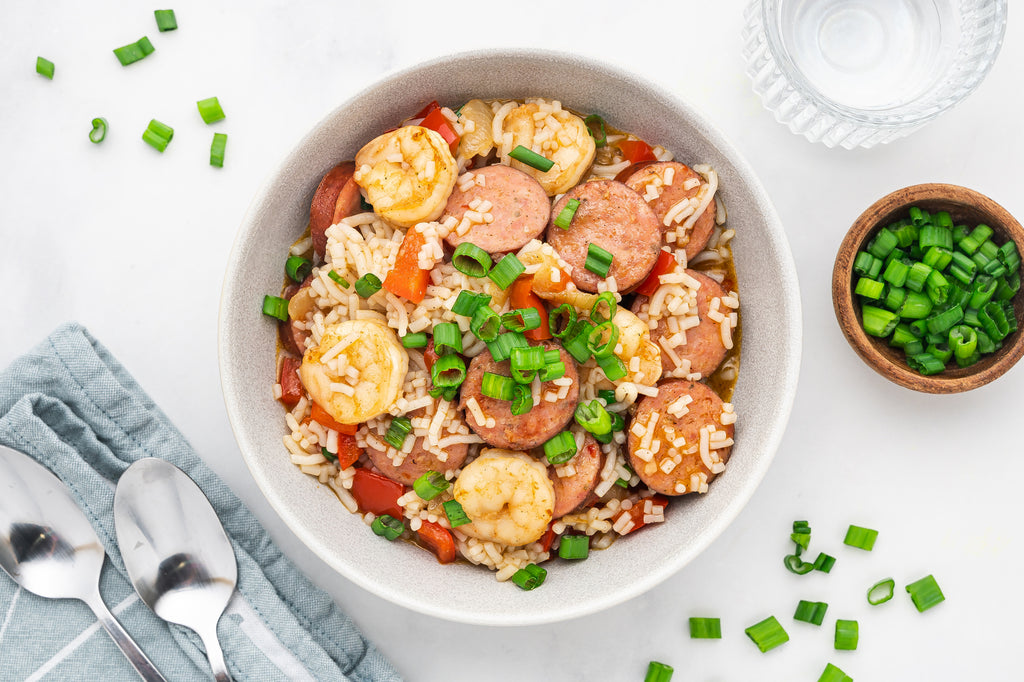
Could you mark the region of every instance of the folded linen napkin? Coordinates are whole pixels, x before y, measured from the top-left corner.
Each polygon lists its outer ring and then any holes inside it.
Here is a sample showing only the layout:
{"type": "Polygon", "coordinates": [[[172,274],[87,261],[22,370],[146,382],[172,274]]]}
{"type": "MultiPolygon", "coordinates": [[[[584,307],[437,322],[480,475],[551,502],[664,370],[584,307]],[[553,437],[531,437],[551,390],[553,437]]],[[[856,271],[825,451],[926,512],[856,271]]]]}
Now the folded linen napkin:
{"type": "MultiPolygon", "coordinates": [[[[324,591],[315,587],[285,558],[256,519],[191,449],[190,445],[115,358],[79,325],[69,324],[57,329],[41,344],[0,373],[0,442],[34,457],[64,481],[91,520],[108,553],[100,588],[107,605],[169,681],[211,679],[212,675],[199,638],[191,630],[161,621],[139,600],[128,579],[115,539],[112,510],[115,481],[132,462],[144,457],[160,457],[180,467],[205,491],[230,537],[238,563],[238,588],[219,625],[219,634],[230,673],[235,680],[307,680],[400,681],[398,673],[324,591]]],[[[138,676],[83,603],[73,600],[48,600],[27,592],[0,570],[0,680],[74,679],[131,680],[138,676]]]]}

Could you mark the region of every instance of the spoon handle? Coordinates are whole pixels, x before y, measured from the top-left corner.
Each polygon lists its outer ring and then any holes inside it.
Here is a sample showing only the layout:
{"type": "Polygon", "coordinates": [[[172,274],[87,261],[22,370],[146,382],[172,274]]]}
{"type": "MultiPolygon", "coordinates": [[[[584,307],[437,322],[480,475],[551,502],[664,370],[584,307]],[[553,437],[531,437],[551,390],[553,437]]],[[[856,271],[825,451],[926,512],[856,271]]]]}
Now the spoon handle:
{"type": "Polygon", "coordinates": [[[123,628],[106,606],[98,591],[89,598],[83,600],[93,611],[101,624],[145,682],[168,682],[165,679],[132,638],[123,628]]]}
{"type": "Polygon", "coordinates": [[[226,665],[216,632],[216,624],[212,632],[199,632],[199,633],[207,652],[207,657],[210,663],[216,682],[233,682],[228,672],[226,665]]]}

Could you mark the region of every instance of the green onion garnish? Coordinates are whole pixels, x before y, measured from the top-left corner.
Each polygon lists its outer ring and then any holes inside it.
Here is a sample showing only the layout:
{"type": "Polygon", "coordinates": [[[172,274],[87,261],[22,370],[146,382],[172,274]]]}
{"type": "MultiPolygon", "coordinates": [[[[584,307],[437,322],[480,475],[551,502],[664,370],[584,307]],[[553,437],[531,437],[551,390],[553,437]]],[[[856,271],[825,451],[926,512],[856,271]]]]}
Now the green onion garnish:
{"type": "Polygon", "coordinates": [[[516,571],[511,578],[512,582],[522,589],[528,591],[536,588],[543,584],[547,574],[546,570],[532,563],[523,568],[516,571]]]}
{"type": "Polygon", "coordinates": [[[820,553],[813,564],[814,569],[829,574],[836,561],[836,558],[824,553],[820,553]]]}
{"type": "Polygon", "coordinates": [[[821,626],[829,604],[822,602],[812,602],[800,600],[793,616],[794,620],[810,623],[817,626],[821,626]]]}
{"type": "Polygon", "coordinates": [[[525,371],[542,369],[545,365],[544,349],[540,346],[514,347],[510,352],[510,363],[513,370],[523,370],[525,371]]]}
{"type": "Polygon", "coordinates": [[[507,332],[497,336],[493,341],[488,341],[487,346],[493,358],[496,362],[501,362],[510,358],[511,350],[517,347],[525,347],[529,346],[529,342],[521,333],[513,332],[507,332]]]}
{"type": "Polygon", "coordinates": [[[644,682],[670,682],[674,672],[673,667],[666,664],[651,660],[645,677],[644,682]]]}
{"type": "Polygon", "coordinates": [[[474,313],[479,307],[488,305],[491,300],[491,296],[487,294],[466,290],[462,290],[457,298],[455,303],[452,308],[452,312],[458,315],[469,317],[473,317],[474,313]]]}
{"type": "Polygon", "coordinates": [[[891,311],[867,305],[861,307],[862,317],[862,323],[866,333],[870,335],[884,338],[892,332],[899,320],[896,314],[891,311]]]}
{"type": "Polygon", "coordinates": [[[326,447],[322,447],[321,453],[328,461],[333,462],[337,462],[337,455],[329,451],[326,447]]]}
{"type": "Polygon", "coordinates": [[[689,627],[691,639],[722,639],[720,618],[705,617],[689,617],[689,627]]]}
{"type": "Polygon", "coordinates": [[[589,332],[587,339],[587,346],[591,353],[599,360],[612,355],[618,343],[619,337],[619,328],[609,321],[600,324],[589,332]]]}
{"type": "Polygon", "coordinates": [[[601,324],[612,320],[617,311],[617,303],[615,299],[615,295],[611,292],[606,291],[598,294],[591,309],[590,318],[595,324],[601,324]]]}
{"type": "Polygon", "coordinates": [[[458,324],[451,322],[435,324],[432,331],[436,354],[441,355],[447,355],[451,353],[456,353],[461,354],[463,351],[462,334],[458,324]]]}
{"type": "Polygon", "coordinates": [[[889,578],[878,582],[871,587],[867,593],[867,600],[870,605],[879,605],[893,599],[895,583],[894,579],[889,578]]]}
{"type": "Polygon", "coordinates": [[[225,115],[217,97],[209,98],[197,101],[197,107],[204,123],[209,124],[224,119],[225,115]]]}
{"type": "Polygon", "coordinates": [[[393,517],[387,514],[384,514],[375,518],[371,525],[372,530],[376,535],[381,536],[390,541],[397,539],[405,529],[404,522],[393,517]]]}
{"type": "Polygon", "coordinates": [[[590,242],[588,249],[586,260],[584,265],[585,269],[592,272],[602,278],[608,277],[608,273],[613,261],[613,254],[590,242]]]}
{"type": "Polygon", "coordinates": [[[763,654],[766,652],[783,644],[789,640],[789,636],[773,615],[756,624],[745,629],[745,632],[763,654]]]}
{"type": "Polygon", "coordinates": [[[40,56],[41,57],[37,57],[36,66],[36,72],[41,75],[51,80],[53,79],[55,71],[55,67],[54,63],[40,56]]]}
{"type": "Polygon", "coordinates": [[[210,165],[217,167],[223,167],[227,139],[227,135],[223,133],[215,133],[211,142],[210,157],[210,165]]]}
{"type": "Polygon", "coordinates": [[[629,485],[629,481],[625,480],[627,479],[620,478],[615,481],[615,485],[617,485],[625,489],[628,489],[629,485]]]}
{"type": "Polygon", "coordinates": [[[594,138],[595,147],[599,148],[604,147],[607,143],[607,138],[604,119],[600,115],[592,114],[583,119],[590,135],[594,138]]]}
{"type": "Polygon", "coordinates": [[[625,423],[624,419],[620,414],[616,413],[610,413],[612,420],[612,431],[615,432],[624,431],[625,427],[625,423]]]}
{"type": "Polygon", "coordinates": [[[485,372],[482,379],[481,392],[484,396],[499,400],[508,401],[512,401],[515,382],[509,377],[489,372],[485,372]]]}
{"type": "Polygon", "coordinates": [[[610,415],[599,400],[594,399],[588,403],[584,402],[580,402],[577,406],[574,415],[575,421],[586,430],[597,437],[612,433],[612,420],[610,415]]]}
{"type": "MultiPolygon", "coordinates": [[[[471,330],[475,336],[489,344],[496,341],[499,337],[499,333],[501,328],[501,319],[489,305],[480,304],[474,311],[470,325],[471,330]]],[[[506,359],[507,355],[501,358],[495,357],[496,362],[506,359]]]]}
{"type": "MultiPolygon", "coordinates": [[[[431,368],[431,374],[433,386],[443,388],[455,388],[461,385],[465,379],[466,371],[465,363],[461,356],[456,354],[447,354],[438,358],[431,368]]],[[[435,347],[438,342],[435,335],[435,347]]]]}
{"type": "Polygon", "coordinates": [[[625,377],[627,373],[626,368],[622,360],[613,354],[607,356],[595,358],[600,368],[602,369],[609,381],[615,382],[625,377]]]}
{"type": "Polygon", "coordinates": [[[429,470],[414,481],[413,488],[416,493],[421,499],[429,501],[447,489],[450,485],[444,475],[437,471],[429,470]]]}
{"type": "Polygon", "coordinates": [[[597,391],[597,395],[600,399],[604,400],[606,405],[610,405],[616,402],[615,391],[611,389],[602,389],[597,391]]]}
{"type": "Polygon", "coordinates": [[[923,612],[931,608],[944,601],[944,596],[936,581],[932,575],[929,575],[906,586],[906,590],[909,594],[915,606],[919,612],[923,612]]]}
{"type": "Polygon", "coordinates": [[[311,261],[300,256],[289,256],[286,262],[285,267],[286,273],[290,279],[296,282],[302,282],[311,272],[313,265],[311,261]]]}
{"type": "Polygon", "coordinates": [[[397,450],[401,450],[412,428],[410,419],[406,417],[394,417],[385,436],[387,443],[397,450]]]}
{"type": "Polygon", "coordinates": [[[275,296],[266,295],[263,300],[262,309],[263,314],[270,316],[282,321],[288,321],[288,300],[275,296]]]}
{"type": "Polygon", "coordinates": [[[566,366],[564,362],[560,360],[556,362],[546,364],[539,374],[540,380],[543,382],[553,381],[564,376],[566,372],[566,366]]]}
{"type": "Polygon", "coordinates": [[[872,550],[875,542],[878,535],[878,531],[853,525],[850,526],[844,539],[844,544],[868,551],[872,550]]]}
{"type": "Polygon", "coordinates": [[[363,298],[368,298],[378,292],[382,287],[381,279],[372,273],[367,273],[358,279],[355,285],[355,290],[358,295],[363,298]]]}
{"type": "Polygon", "coordinates": [[[837,619],[835,628],[834,647],[837,650],[856,650],[858,644],[859,634],[859,628],[857,620],[849,620],[837,619]]]}
{"type": "Polygon", "coordinates": [[[589,552],[589,536],[585,535],[563,535],[560,540],[558,554],[560,558],[570,560],[576,560],[587,559],[589,552]]]}
{"type": "Polygon", "coordinates": [[[554,222],[557,227],[568,230],[571,225],[571,222],[580,205],[579,199],[569,199],[560,211],[554,222]]]}
{"type": "Polygon", "coordinates": [[[563,464],[571,459],[576,453],[576,444],[573,435],[568,431],[563,431],[544,443],[543,449],[548,460],[552,465],[558,465],[563,464]]]}
{"type": "Polygon", "coordinates": [[[533,405],[532,392],[529,386],[525,384],[514,383],[513,390],[512,404],[510,410],[512,415],[519,416],[527,413],[532,409],[533,405]]]}
{"type": "Polygon", "coordinates": [[[530,308],[516,309],[501,316],[502,324],[508,331],[521,332],[540,328],[541,322],[540,313],[536,308],[530,308]]]}
{"type": "Polygon", "coordinates": [[[508,252],[487,275],[500,289],[507,289],[519,276],[525,272],[525,267],[514,254],[508,252]]]}
{"type": "Polygon", "coordinates": [[[154,119],[149,122],[147,129],[142,135],[142,139],[147,143],[162,153],[173,138],[173,128],[154,119]]]}
{"type": "Polygon", "coordinates": [[[404,348],[425,348],[428,344],[428,338],[426,332],[421,332],[417,333],[411,333],[407,334],[401,338],[401,342],[404,348]]]}
{"type": "Polygon", "coordinates": [[[808,573],[814,569],[814,564],[810,562],[804,562],[798,554],[788,555],[784,558],[784,564],[789,571],[798,575],[803,575],[808,573]]]}
{"type": "Polygon", "coordinates": [[[102,142],[105,138],[108,127],[108,123],[106,119],[102,117],[99,117],[92,119],[92,129],[89,134],[89,140],[95,144],[102,142]]]}
{"type": "Polygon", "coordinates": [[[446,501],[442,505],[443,509],[451,527],[453,528],[470,523],[471,521],[465,512],[462,505],[455,499],[446,501]]]}
{"type": "Polygon", "coordinates": [[[155,10],[154,13],[157,25],[160,32],[165,32],[178,29],[174,10],[167,10],[155,10]]]}
{"type": "Polygon", "coordinates": [[[568,304],[563,304],[553,309],[549,314],[549,330],[553,337],[560,339],[565,339],[576,323],[576,312],[574,307],[568,304]],[[564,324],[560,323],[564,320],[564,324]]]}
{"type": "Polygon", "coordinates": [[[468,276],[478,278],[487,275],[492,265],[492,260],[489,254],[481,248],[469,242],[463,242],[456,247],[452,257],[452,265],[460,272],[468,276]]]}
{"type": "Polygon", "coordinates": [[[123,67],[142,59],[156,50],[147,37],[144,36],[135,42],[112,50],[123,67]]]}
{"type": "Polygon", "coordinates": [[[857,282],[854,293],[867,299],[876,300],[881,299],[885,286],[882,282],[876,281],[862,276],[857,282]]]}
{"type": "Polygon", "coordinates": [[[553,167],[554,163],[553,161],[544,157],[521,145],[517,145],[509,154],[511,158],[516,160],[542,172],[547,172],[553,167]]]}
{"type": "Polygon", "coordinates": [[[842,670],[828,662],[822,674],[819,678],[818,682],[853,682],[853,678],[845,674],[842,670]]]}

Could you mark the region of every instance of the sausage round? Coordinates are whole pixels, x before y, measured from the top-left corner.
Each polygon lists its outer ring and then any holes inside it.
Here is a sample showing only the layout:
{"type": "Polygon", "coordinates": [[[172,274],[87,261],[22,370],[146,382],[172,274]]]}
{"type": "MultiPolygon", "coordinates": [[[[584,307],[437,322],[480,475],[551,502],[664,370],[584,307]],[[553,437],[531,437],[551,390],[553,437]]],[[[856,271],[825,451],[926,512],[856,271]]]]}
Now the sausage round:
{"type": "Polygon", "coordinates": [[[576,471],[572,476],[559,477],[554,466],[548,466],[548,475],[553,484],[555,497],[553,518],[557,519],[577,509],[585,503],[597,485],[604,462],[604,456],[597,441],[588,433],[585,437],[583,447],[570,461],[576,471]]]}
{"type": "MultiPolygon", "coordinates": [[[[667,495],[681,495],[676,490],[677,483],[686,485],[686,492],[692,492],[691,477],[703,473],[709,483],[716,475],[704,462],[699,452],[702,427],[713,427],[717,431],[724,431],[727,440],[733,437],[733,425],[722,425],[723,401],[710,388],[701,383],[676,380],[660,384],[657,397],[644,397],[638,405],[632,422],[648,428],[653,414],[658,415],[651,442],[660,441],[658,451],[653,454],[654,446],[641,453],[642,438],[630,431],[628,438],[629,457],[631,466],[645,484],[655,491],[667,495]],[[676,418],[667,409],[686,394],[692,398],[685,413],[676,418]],[[662,468],[664,460],[678,456],[679,462],[666,474],[662,468]],[[680,437],[685,438],[685,443],[678,448],[671,442],[680,437]],[[665,427],[670,427],[674,431],[670,439],[665,427]]],[[[717,456],[724,463],[728,461],[731,445],[710,450],[713,465],[717,456]]]]}
{"type": "Polygon", "coordinates": [[[545,190],[534,178],[519,170],[503,165],[491,165],[471,172],[484,178],[484,186],[473,184],[464,191],[456,186],[448,200],[444,216],[451,216],[461,221],[465,213],[470,210],[470,203],[477,199],[490,202],[492,206],[489,212],[493,219],[490,223],[474,224],[468,232],[460,236],[453,231],[445,239],[453,248],[464,242],[470,242],[490,253],[502,253],[517,250],[542,234],[546,228],[551,214],[551,206],[545,190]]]}
{"type": "Polygon", "coordinates": [[[344,218],[359,211],[361,196],[358,186],[353,179],[355,167],[353,162],[349,161],[337,165],[325,174],[314,194],[310,209],[310,234],[316,256],[323,262],[327,242],[326,229],[344,218]]]}
{"type": "MultiPolygon", "coordinates": [[[[452,445],[445,449],[448,455],[447,460],[442,462],[424,446],[425,437],[418,437],[411,451],[397,468],[386,452],[374,448],[367,443],[366,454],[377,469],[389,478],[405,485],[411,485],[421,476],[431,470],[444,474],[448,471],[453,471],[461,467],[467,456],[469,446],[464,443],[452,445]]],[[[407,414],[410,419],[424,416],[427,408],[420,408],[407,414]]]]}
{"type": "MultiPolygon", "coordinates": [[[[684,164],[675,161],[651,163],[635,171],[624,183],[643,197],[646,193],[647,184],[662,182],[667,169],[673,168],[672,184],[660,187],[660,195],[648,203],[655,213],[663,232],[669,229],[663,222],[670,209],[681,201],[696,196],[701,186],[706,183],[701,176],[684,164]],[[684,183],[695,178],[700,183],[689,189],[684,189],[684,183]]],[[[684,246],[688,260],[694,258],[705,246],[714,228],[717,209],[715,200],[713,199],[685,236],[677,230],[676,247],[684,246]]]]}
{"type": "Polygon", "coordinates": [[[579,379],[577,368],[573,358],[557,343],[545,342],[541,344],[546,350],[558,350],[566,369],[565,375],[572,383],[564,399],[552,403],[543,399],[544,392],[551,390],[558,391],[559,387],[549,382],[541,383],[541,401],[524,415],[511,415],[511,402],[490,398],[482,394],[482,382],[485,372],[510,376],[510,361],[495,362],[489,352],[480,353],[471,361],[461,390],[460,407],[466,410],[466,421],[470,428],[491,446],[509,450],[524,451],[541,445],[559,433],[573,417],[578,399],[579,379]],[[470,398],[475,398],[485,416],[494,418],[495,425],[491,427],[478,424],[467,404],[470,398]]]}
{"type": "MultiPolygon", "coordinates": [[[[681,360],[690,360],[690,373],[700,373],[702,378],[711,375],[724,359],[728,351],[722,341],[720,324],[707,316],[712,299],[726,296],[726,292],[718,282],[697,271],[688,269],[686,273],[701,283],[697,296],[697,311],[700,322],[697,326],[685,331],[686,343],[672,349],[681,360]]],[[[665,318],[660,318],[655,329],[650,332],[652,341],[656,343],[668,332],[665,318]]],[[[634,313],[646,312],[649,298],[638,295],[631,308],[634,313]]],[[[678,368],[666,352],[662,351],[661,356],[663,372],[668,373],[678,368]]],[[[720,310],[727,316],[730,310],[721,305],[720,310]]]]}
{"type": "MultiPolygon", "coordinates": [[[[289,353],[302,357],[306,349],[305,344],[306,339],[310,336],[310,332],[296,325],[296,320],[289,318],[288,320],[279,322],[279,337],[282,345],[289,353]]],[[[311,274],[301,284],[291,283],[285,288],[282,297],[289,301],[299,291],[309,286],[312,280],[311,274]]]]}
{"type": "Polygon", "coordinates": [[[547,240],[573,269],[571,276],[578,289],[595,293],[603,279],[585,268],[589,243],[593,243],[611,253],[614,257],[608,275],[615,277],[619,292],[627,292],[642,282],[656,263],[661,244],[661,232],[657,217],[641,196],[622,183],[611,180],[594,180],[574,187],[555,204],[547,234],[547,240]],[[568,230],[555,226],[554,220],[571,198],[580,202],[568,230]]]}

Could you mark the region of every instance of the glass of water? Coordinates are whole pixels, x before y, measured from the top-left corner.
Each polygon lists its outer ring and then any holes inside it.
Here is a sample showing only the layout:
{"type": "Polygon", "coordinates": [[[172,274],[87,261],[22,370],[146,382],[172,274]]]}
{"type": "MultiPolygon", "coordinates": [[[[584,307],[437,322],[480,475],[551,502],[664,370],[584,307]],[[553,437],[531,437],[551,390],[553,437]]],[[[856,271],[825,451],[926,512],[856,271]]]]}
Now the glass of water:
{"type": "Polygon", "coordinates": [[[905,136],[961,101],[978,86],[996,59],[1004,35],[1007,11],[1006,0],[752,0],[745,9],[744,52],[748,73],[766,108],[795,133],[830,146],[869,147],[905,136]]]}

